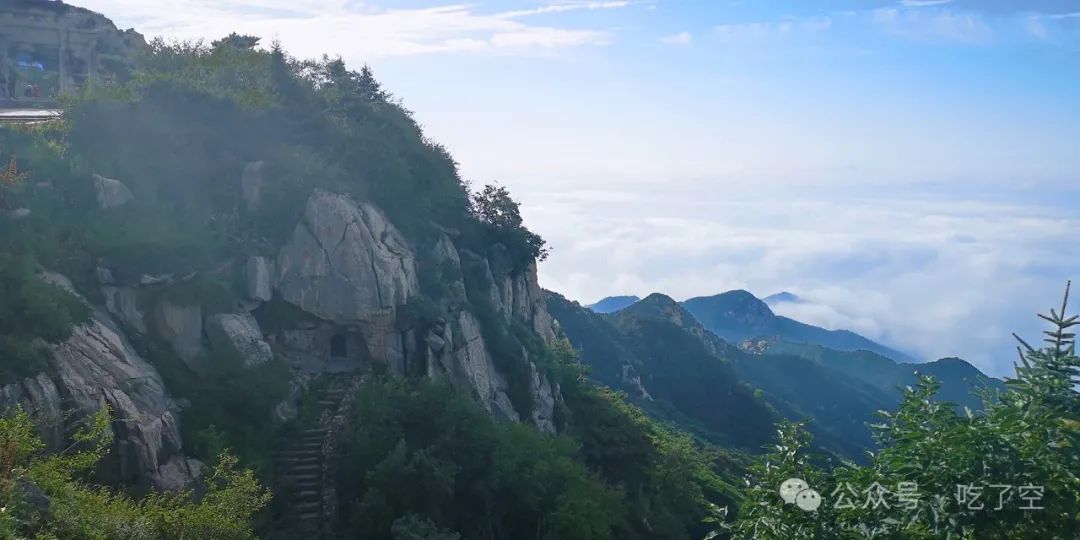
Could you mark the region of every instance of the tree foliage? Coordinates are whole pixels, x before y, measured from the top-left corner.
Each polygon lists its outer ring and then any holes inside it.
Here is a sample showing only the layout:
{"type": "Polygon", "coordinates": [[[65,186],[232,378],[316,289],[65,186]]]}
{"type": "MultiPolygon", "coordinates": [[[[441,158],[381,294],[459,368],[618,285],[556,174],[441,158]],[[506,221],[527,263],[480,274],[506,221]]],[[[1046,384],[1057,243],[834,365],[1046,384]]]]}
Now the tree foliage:
{"type": "Polygon", "coordinates": [[[104,408],[75,434],[73,445],[63,452],[46,455],[29,416],[19,406],[0,419],[0,539],[39,538],[105,540],[128,539],[133,540],[205,538],[226,539],[253,538],[252,517],[269,502],[270,495],[258,483],[250,472],[240,469],[235,458],[224,453],[204,479],[203,493],[197,498],[189,491],[174,493],[154,492],[140,499],[88,483],[82,479],[107,452],[111,441],[109,412],[104,408]]]}
{"type": "Polygon", "coordinates": [[[538,235],[525,228],[520,212],[519,203],[513,199],[506,187],[488,184],[480,191],[473,194],[471,198],[470,211],[479,223],[483,225],[483,229],[493,242],[499,242],[505,245],[516,259],[528,261],[534,260],[545,261],[549,253],[544,240],[538,235]]]}
{"type": "Polygon", "coordinates": [[[1080,533],[1080,397],[1077,391],[1079,365],[1072,328],[1078,324],[1076,316],[1066,317],[1068,290],[1060,310],[1039,316],[1051,324],[1041,349],[1021,341],[1020,361],[1004,392],[984,392],[983,413],[956,414],[953,404],[935,399],[940,383],[926,376],[913,388],[907,388],[897,412],[881,412],[882,422],[871,426],[881,448],[864,468],[848,463],[825,471],[798,456],[806,451],[810,437],[790,427],[782,427],[777,449],[756,466],[738,519],[727,527],[737,538],[976,538],[1001,539],[1024,538],[1076,538],[1080,533]],[[776,490],[784,477],[803,478],[823,495],[824,505],[816,512],[804,512],[782,502],[776,490]],[[881,505],[864,490],[878,486],[897,497],[881,505]],[[897,505],[901,485],[915,501],[897,505]],[[853,495],[854,505],[844,504],[844,495],[853,495]]]}

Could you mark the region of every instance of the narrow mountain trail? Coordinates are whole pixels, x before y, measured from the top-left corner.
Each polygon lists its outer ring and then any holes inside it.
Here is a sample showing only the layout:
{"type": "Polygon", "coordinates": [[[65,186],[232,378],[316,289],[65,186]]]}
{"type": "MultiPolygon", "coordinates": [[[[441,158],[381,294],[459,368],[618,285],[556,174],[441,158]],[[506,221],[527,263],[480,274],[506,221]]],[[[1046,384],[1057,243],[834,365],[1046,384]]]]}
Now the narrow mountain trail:
{"type": "Polygon", "coordinates": [[[318,422],[316,427],[301,430],[295,439],[287,444],[276,453],[277,484],[280,493],[285,493],[288,498],[287,520],[292,532],[302,538],[320,538],[325,534],[336,513],[337,499],[336,482],[340,457],[341,439],[353,400],[364,377],[357,372],[329,374],[329,380],[318,395],[318,422]]]}

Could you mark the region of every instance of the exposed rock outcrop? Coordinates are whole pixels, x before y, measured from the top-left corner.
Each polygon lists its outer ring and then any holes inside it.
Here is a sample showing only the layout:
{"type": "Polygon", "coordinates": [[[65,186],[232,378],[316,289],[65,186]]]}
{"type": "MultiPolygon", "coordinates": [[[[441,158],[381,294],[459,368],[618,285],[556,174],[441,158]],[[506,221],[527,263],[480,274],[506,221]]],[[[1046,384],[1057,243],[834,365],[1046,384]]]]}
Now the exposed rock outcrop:
{"type": "Polygon", "coordinates": [[[262,193],[264,182],[263,171],[264,161],[255,161],[247,164],[243,170],[240,182],[242,195],[246,208],[250,211],[256,210],[261,206],[262,200],[262,193]]]}
{"type": "Polygon", "coordinates": [[[274,265],[273,261],[265,257],[250,257],[246,263],[244,271],[247,296],[251,299],[265,302],[271,300],[273,295],[274,265]]]}
{"type": "Polygon", "coordinates": [[[256,320],[249,312],[239,313],[219,314],[211,316],[206,323],[206,333],[212,348],[216,351],[220,351],[235,356],[240,359],[245,367],[252,367],[260,365],[268,361],[274,356],[269,344],[263,340],[263,335],[256,320]]]}
{"type": "Polygon", "coordinates": [[[470,253],[474,261],[473,266],[478,265],[477,271],[481,272],[487,285],[492,305],[507,321],[517,320],[529,327],[548,343],[554,340],[553,319],[548,313],[542,290],[538,284],[537,267],[533,260],[520,269],[514,262],[504,246],[497,244],[488,250],[486,259],[470,253]]]}
{"type": "Polygon", "coordinates": [[[62,398],[54,382],[44,372],[37,375],[0,387],[0,411],[20,405],[30,415],[38,429],[47,449],[55,451],[63,448],[64,436],[64,429],[62,411],[62,398]]]}
{"type": "Polygon", "coordinates": [[[154,310],[154,329],[158,336],[170,345],[172,351],[192,369],[198,371],[198,366],[195,361],[203,354],[202,337],[203,324],[201,307],[197,305],[189,306],[177,305],[165,300],[160,300],[154,310]]]}
{"type": "Polygon", "coordinates": [[[454,337],[458,348],[453,353],[454,363],[451,373],[455,380],[474,389],[481,403],[487,411],[498,418],[519,422],[520,418],[509,397],[509,386],[505,378],[497,369],[482,336],[479,321],[469,312],[463,311],[458,314],[458,323],[463,335],[454,337]]]}
{"type": "Polygon", "coordinates": [[[438,268],[439,275],[445,282],[449,299],[462,300],[467,297],[463,276],[462,262],[459,252],[450,238],[446,234],[442,234],[430,250],[431,259],[438,268]]]}
{"type": "Polygon", "coordinates": [[[106,307],[109,313],[133,331],[144,334],[148,331],[144,315],[138,304],[138,294],[136,288],[129,287],[101,286],[101,290],[105,299],[106,307]]]}
{"type": "Polygon", "coordinates": [[[108,178],[98,175],[94,175],[94,184],[96,191],[99,208],[105,210],[122,206],[135,199],[132,193],[123,183],[118,180],[108,178]]]}
{"type": "Polygon", "coordinates": [[[283,299],[320,318],[342,322],[363,320],[393,312],[393,308],[404,303],[419,291],[415,258],[405,239],[377,208],[369,204],[356,202],[343,195],[317,191],[307,201],[304,218],[296,227],[290,240],[279,252],[277,263],[277,289],[283,299]]]}
{"type": "MultiPolygon", "coordinates": [[[[72,407],[76,413],[75,420],[92,415],[106,405],[111,408],[113,416],[112,429],[115,435],[115,448],[107,460],[120,480],[130,485],[146,485],[161,488],[177,488],[189,482],[199,467],[183,456],[179,425],[174,413],[175,405],[165,389],[157,371],[136,353],[105,312],[95,309],[89,322],[74,329],[71,337],[62,343],[50,346],[57,375],[56,385],[64,399],[66,407],[72,407]]],[[[45,279],[75,292],[66,278],[55,274],[46,274],[45,279]]]]}
{"type": "Polygon", "coordinates": [[[559,389],[557,385],[553,386],[546,377],[538,371],[534,363],[529,363],[531,384],[530,389],[533,397],[532,423],[540,430],[547,433],[552,433],[556,431],[554,423],[554,411],[559,389]]]}

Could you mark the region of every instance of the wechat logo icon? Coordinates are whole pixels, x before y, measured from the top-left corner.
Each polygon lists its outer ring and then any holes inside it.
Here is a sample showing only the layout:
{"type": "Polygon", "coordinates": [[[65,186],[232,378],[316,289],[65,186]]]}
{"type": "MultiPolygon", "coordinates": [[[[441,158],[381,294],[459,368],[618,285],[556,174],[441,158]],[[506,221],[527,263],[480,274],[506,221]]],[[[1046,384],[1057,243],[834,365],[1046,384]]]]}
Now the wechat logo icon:
{"type": "Polygon", "coordinates": [[[821,506],[821,495],[810,487],[806,481],[798,478],[790,478],[782,483],[779,489],[780,495],[786,504],[794,504],[799,508],[808,512],[816,511],[821,506]]]}

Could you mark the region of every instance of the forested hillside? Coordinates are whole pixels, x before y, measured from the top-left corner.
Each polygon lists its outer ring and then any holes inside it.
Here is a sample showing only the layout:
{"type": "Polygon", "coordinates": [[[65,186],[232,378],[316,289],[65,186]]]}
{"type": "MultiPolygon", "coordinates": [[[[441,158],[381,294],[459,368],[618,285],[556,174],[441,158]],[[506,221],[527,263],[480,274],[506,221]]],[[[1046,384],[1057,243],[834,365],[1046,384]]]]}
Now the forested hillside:
{"type": "Polygon", "coordinates": [[[211,44],[151,43],[133,54],[131,76],[68,100],[63,122],[0,128],[0,159],[5,164],[0,199],[5,217],[0,223],[0,405],[6,412],[0,460],[7,465],[0,484],[0,537],[123,538],[351,537],[374,538],[685,538],[704,535],[708,503],[735,505],[735,464],[652,421],[615,393],[592,384],[553,326],[536,281],[536,260],[546,256],[544,241],[524,227],[516,202],[498,185],[471,191],[448,152],[424,136],[412,114],[365,69],[351,70],[336,58],[301,62],[251,36],[232,35],[211,44]]]}
{"type": "Polygon", "coordinates": [[[0,128],[0,538],[123,539],[353,538],[399,540],[802,538],[1075,538],[1080,532],[1080,414],[1077,359],[1066,305],[1044,317],[1052,325],[1045,348],[1023,347],[1016,377],[1001,386],[955,358],[912,367],[872,353],[815,347],[812,339],[782,340],[748,348],[717,335],[694,310],[658,293],[604,316],[541,288],[537,272],[550,247],[523,222],[518,202],[504,186],[467,183],[448,151],[425,135],[413,113],[364,66],[348,66],[340,58],[298,59],[258,37],[233,34],[210,43],[130,42],[115,81],[63,98],[63,120],[0,128]],[[1042,486],[1043,513],[1017,507],[989,516],[951,498],[956,482],[1042,486]],[[832,508],[844,486],[876,484],[916,483],[926,496],[917,511],[895,515],[880,507],[832,508]],[[827,504],[809,512],[786,502],[777,488],[792,476],[804,479],[827,504]]]}

